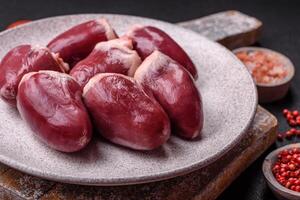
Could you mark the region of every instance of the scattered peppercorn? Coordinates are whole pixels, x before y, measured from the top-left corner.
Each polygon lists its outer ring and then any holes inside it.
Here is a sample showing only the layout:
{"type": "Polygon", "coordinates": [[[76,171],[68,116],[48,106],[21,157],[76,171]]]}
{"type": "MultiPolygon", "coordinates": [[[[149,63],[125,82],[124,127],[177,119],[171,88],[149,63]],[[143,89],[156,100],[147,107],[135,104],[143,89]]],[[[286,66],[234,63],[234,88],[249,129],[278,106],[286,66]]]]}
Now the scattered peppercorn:
{"type": "Polygon", "coordinates": [[[14,28],[18,26],[26,23],[31,22],[31,20],[20,20],[16,21],[12,23],[8,26],[7,27],[6,29],[9,29],[14,28]]]}
{"type": "Polygon", "coordinates": [[[284,138],[284,134],[280,133],[278,133],[277,136],[277,140],[282,141],[284,138]]]}
{"type": "Polygon", "coordinates": [[[279,183],[285,187],[294,191],[300,192],[300,148],[292,148],[294,149],[285,150],[281,151],[277,156],[277,160],[273,167],[272,166],[272,171],[274,176],[279,183]]]}
{"type": "Polygon", "coordinates": [[[293,116],[295,117],[299,116],[299,114],[298,110],[294,110],[292,113],[293,116]]]}
{"type": "Polygon", "coordinates": [[[290,111],[288,109],[284,109],[283,112],[283,116],[284,114],[285,118],[290,111]]]}
{"type": "Polygon", "coordinates": [[[294,136],[296,136],[300,137],[300,129],[297,129],[297,127],[300,127],[300,112],[297,110],[290,111],[289,109],[283,109],[283,111],[282,112],[284,117],[286,118],[287,122],[291,128],[285,132],[283,133],[278,133],[277,135],[277,139],[281,141],[282,140],[285,138],[290,139],[294,136]]]}

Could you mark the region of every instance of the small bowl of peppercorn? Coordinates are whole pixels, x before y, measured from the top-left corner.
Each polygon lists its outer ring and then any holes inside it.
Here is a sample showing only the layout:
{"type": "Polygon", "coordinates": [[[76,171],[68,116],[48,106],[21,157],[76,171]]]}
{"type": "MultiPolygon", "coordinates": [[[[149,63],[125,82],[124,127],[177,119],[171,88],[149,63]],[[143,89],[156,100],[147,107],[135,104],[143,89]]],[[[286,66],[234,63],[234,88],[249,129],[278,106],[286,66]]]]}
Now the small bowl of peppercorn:
{"type": "Polygon", "coordinates": [[[282,98],[287,94],[292,78],[294,77],[295,71],[294,65],[292,63],[289,58],[288,58],[282,54],[269,49],[257,47],[244,47],[233,50],[234,54],[244,63],[248,70],[251,74],[255,82],[257,87],[259,103],[267,103],[272,102],[278,100],[282,98]]]}
{"type": "Polygon", "coordinates": [[[265,177],[270,188],[276,197],[280,200],[300,200],[300,143],[296,143],[298,144],[293,144],[285,146],[275,150],[268,155],[265,159],[263,165],[263,173],[265,177]]]}

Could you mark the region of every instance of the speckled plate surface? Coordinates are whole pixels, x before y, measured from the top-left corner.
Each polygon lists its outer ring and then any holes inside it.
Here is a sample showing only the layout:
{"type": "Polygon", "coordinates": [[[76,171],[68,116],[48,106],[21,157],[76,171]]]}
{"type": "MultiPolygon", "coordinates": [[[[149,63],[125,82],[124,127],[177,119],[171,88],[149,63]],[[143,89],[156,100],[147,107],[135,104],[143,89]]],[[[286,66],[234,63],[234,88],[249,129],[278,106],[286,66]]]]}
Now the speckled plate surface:
{"type": "Polygon", "coordinates": [[[223,47],[193,32],[165,22],[144,18],[120,15],[87,14],[89,15],[78,15],[55,17],[36,21],[18,28],[0,33],[0,59],[4,56],[7,51],[17,45],[27,43],[45,45],[52,38],[59,33],[74,25],[87,20],[104,17],[108,19],[119,35],[123,34],[131,25],[137,23],[157,26],[172,36],[188,53],[198,68],[199,79],[196,83],[202,94],[204,110],[204,127],[202,138],[194,141],[186,141],[174,136],[161,148],[150,152],[143,152],[133,151],[107,142],[98,137],[94,137],[93,141],[81,152],[70,154],[61,153],[48,148],[36,139],[21,118],[16,110],[9,107],[0,100],[0,161],[12,167],[33,175],[56,181],[88,185],[117,185],[141,183],[165,179],[181,175],[203,167],[214,161],[240,141],[253,118],[256,110],[257,102],[256,89],[251,77],[243,65],[233,54],[223,47]]]}

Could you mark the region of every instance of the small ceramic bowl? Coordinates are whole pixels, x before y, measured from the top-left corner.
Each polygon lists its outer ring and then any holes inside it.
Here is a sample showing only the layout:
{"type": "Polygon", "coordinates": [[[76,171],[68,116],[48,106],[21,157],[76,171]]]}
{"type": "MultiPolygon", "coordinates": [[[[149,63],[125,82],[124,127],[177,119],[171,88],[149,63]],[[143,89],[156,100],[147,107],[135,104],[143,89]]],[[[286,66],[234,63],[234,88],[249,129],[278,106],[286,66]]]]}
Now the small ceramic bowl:
{"type": "Polygon", "coordinates": [[[264,83],[256,83],[258,94],[259,99],[259,103],[267,103],[272,102],[278,100],[282,98],[287,94],[291,81],[294,76],[295,72],[295,69],[293,64],[290,60],[289,58],[282,54],[269,49],[257,47],[244,47],[233,50],[234,54],[235,53],[247,51],[261,51],[263,52],[275,54],[287,69],[287,76],[278,82],[276,83],[262,84],[264,83]]]}
{"type": "Polygon", "coordinates": [[[288,189],[280,184],[276,179],[273,174],[272,172],[272,168],[277,160],[277,157],[278,153],[282,151],[282,150],[296,148],[294,147],[300,148],[300,143],[288,145],[285,146],[275,150],[272,152],[265,158],[262,169],[265,177],[270,188],[276,197],[280,200],[300,200],[300,192],[298,192],[288,189]]]}

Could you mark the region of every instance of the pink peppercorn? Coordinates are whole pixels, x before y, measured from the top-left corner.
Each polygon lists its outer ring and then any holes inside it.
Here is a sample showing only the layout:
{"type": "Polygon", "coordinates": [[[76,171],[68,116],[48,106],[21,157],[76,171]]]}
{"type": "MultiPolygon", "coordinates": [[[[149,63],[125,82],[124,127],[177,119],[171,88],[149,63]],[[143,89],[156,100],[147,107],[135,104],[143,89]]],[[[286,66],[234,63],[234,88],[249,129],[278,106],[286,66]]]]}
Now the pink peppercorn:
{"type": "Polygon", "coordinates": [[[300,192],[300,148],[293,148],[293,149],[281,151],[277,156],[277,160],[273,167],[272,166],[272,171],[274,176],[279,183],[285,187],[294,191],[300,192]]]}

